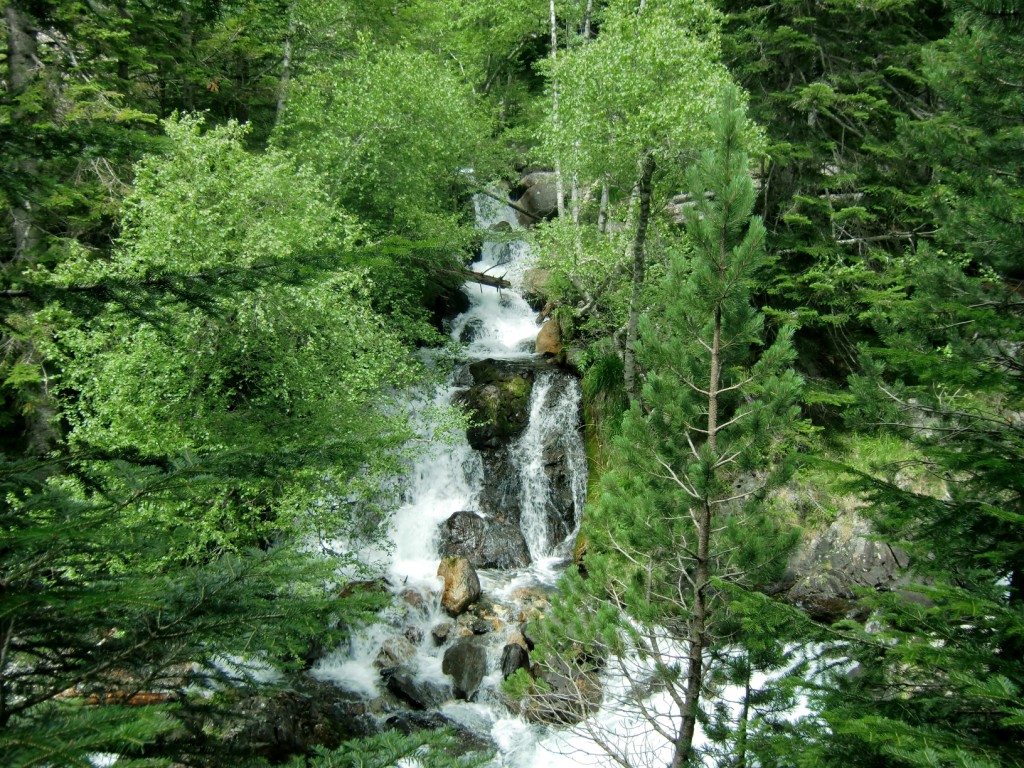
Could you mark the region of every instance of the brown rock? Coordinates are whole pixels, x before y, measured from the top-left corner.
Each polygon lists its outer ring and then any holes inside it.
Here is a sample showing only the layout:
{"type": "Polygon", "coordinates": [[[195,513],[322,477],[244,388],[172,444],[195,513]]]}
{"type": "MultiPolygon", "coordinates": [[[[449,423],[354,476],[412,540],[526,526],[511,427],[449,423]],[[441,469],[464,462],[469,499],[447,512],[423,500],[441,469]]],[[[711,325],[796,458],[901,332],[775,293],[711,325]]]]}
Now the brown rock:
{"type": "Polygon", "coordinates": [[[544,354],[556,355],[562,351],[562,346],[559,326],[556,320],[552,318],[546,321],[539,333],[536,342],[536,352],[544,354]]]}
{"type": "Polygon", "coordinates": [[[451,616],[457,616],[462,613],[481,596],[480,582],[475,570],[467,559],[463,557],[445,557],[440,564],[436,574],[444,579],[444,586],[441,601],[442,606],[451,616]]]}

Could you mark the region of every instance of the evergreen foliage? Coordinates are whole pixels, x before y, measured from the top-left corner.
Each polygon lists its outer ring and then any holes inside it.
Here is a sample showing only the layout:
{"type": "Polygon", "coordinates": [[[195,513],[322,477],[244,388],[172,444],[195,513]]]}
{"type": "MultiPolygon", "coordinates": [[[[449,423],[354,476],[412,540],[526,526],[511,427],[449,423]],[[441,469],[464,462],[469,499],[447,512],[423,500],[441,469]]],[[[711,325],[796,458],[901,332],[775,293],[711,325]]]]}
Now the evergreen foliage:
{"type": "Polygon", "coordinates": [[[940,236],[941,244],[953,253],[963,252],[980,264],[1020,280],[1024,275],[1019,243],[1024,235],[1024,156],[1020,116],[1024,101],[1021,84],[1024,71],[1024,30],[1020,3],[951,2],[955,22],[949,36],[924,50],[927,81],[942,101],[943,111],[916,128],[916,137],[928,147],[938,180],[933,197],[942,226],[940,236]]]}
{"type": "Polygon", "coordinates": [[[769,248],[781,258],[768,285],[774,312],[796,319],[802,330],[796,335],[802,370],[815,373],[805,396],[818,418],[835,418],[834,407],[848,401],[837,391],[845,375],[857,369],[856,343],[872,337],[870,317],[887,311],[891,294],[905,287],[903,256],[936,235],[930,200],[934,148],[912,144],[905,131],[906,122],[934,116],[939,106],[923,72],[922,48],[945,33],[949,23],[939,2],[785,2],[763,5],[724,1],[723,55],[732,73],[750,94],[750,114],[765,130],[768,144],[759,174],[758,209],[767,223],[769,248]]]}
{"type": "MultiPolygon", "coordinates": [[[[763,317],[751,304],[750,294],[765,260],[762,225],[751,214],[755,195],[742,142],[743,113],[731,91],[716,127],[715,149],[707,151],[688,176],[694,205],[687,217],[690,258],[677,258],[662,285],[659,310],[642,318],[638,354],[646,374],[642,401],[633,403],[615,440],[615,468],[603,476],[600,501],[588,511],[586,532],[590,545],[585,563],[587,578],[567,582],[566,603],[557,614],[565,633],[556,641],[561,648],[589,648],[595,643],[607,653],[649,660],[653,684],[666,687],[677,708],[669,731],[653,710],[640,713],[674,746],[673,766],[694,763],[693,736],[704,688],[706,655],[726,640],[727,586],[765,584],[775,578],[795,537],[765,511],[764,494],[786,474],[800,380],[788,367],[794,358],[787,331],[761,351],[763,317]]],[[[612,752],[631,765],[639,757],[612,752]]],[[[647,705],[622,702],[623,707],[647,705]]]]}
{"type": "Polygon", "coordinates": [[[189,498],[196,487],[212,481],[209,466],[185,460],[150,461],[147,465],[79,456],[59,461],[5,461],[0,470],[3,592],[0,596],[0,637],[4,650],[0,672],[0,751],[5,766],[88,765],[90,755],[103,752],[124,755],[124,764],[150,764],[157,758],[187,757],[198,745],[180,737],[181,729],[201,712],[206,723],[214,713],[200,692],[255,684],[266,668],[299,664],[311,637],[321,637],[339,614],[353,621],[376,606],[364,595],[338,601],[321,586],[336,565],[284,547],[269,551],[245,550],[196,565],[175,563],[173,567],[156,567],[180,546],[181,533],[162,529],[133,513],[152,496],[189,498]]]}

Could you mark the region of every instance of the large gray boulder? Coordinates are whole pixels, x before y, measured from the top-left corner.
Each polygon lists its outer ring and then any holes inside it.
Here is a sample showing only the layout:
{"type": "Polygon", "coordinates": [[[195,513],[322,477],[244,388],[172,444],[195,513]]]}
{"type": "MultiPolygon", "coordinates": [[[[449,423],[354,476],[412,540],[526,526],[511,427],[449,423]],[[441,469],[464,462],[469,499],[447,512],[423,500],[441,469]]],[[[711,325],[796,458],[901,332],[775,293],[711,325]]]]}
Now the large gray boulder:
{"type": "Polygon", "coordinates": [[[557,187],[557,177],[555,173],[550,171],[537,171],[523,176],[513,195],[514,200],[519,208],[526,212],[517,212],[517,217],[521,225],[525,227],[531,227],[539,221],[555,216],[558,210],[557,187]]]}
{"type": "Polygon", "coordinates": [[[478,600],[481,594],[480,582],[475,570],[468,560],[463,557],[444,557],[438,568],[437,575],[443,578],[444,584],[441,602],[442,607],[452,616],[457,616],[478,600]]]}
{"type": "Polygon", "coordinates": [[[442,672],[452,677],[455,697],[466,700],[473,700],[487,671],[487,653],[482,641],[473,636],[469,636],[460,640],[445,652],[442,662],[442,672]]]}
{"type": "Polygon", "coordinates": [[[388,689],[397,696],[408,703],[416,709],[425,710],[437,709],[453,697],[452,686],[418,678],[414,665],[407,664],[395,670],[388,680],[388,689]]]}
{"type": "MultiPolygon", "coordinates": [[[[893,591],[907,585],[909,581],[906,570],[910,560],[903,550],[878,539],[872,532],[868,522],[855,513],[845,513],[823,530],[808,537],[791,557],[783,580],[767,591],[784,595],[786,601],[798,606],[816,620],[831,622],[847,617],[863,618],[864,609],[857,601],[858,595],[866,589],[877,591],[893,591]]],[[[913,599],[914,593],[907,593],[913,599]]]]}
{"type": "Polygon", "coordinates": [[[440,540],[438,550],[442,556],[457,556],[466,558],[476,568],[487,568],[510,569],[525,567],[530,561],[529,552],[522,534],[517,525],[509,521],[486,519],[472,511],[458,511],[442,523],[439,530],[440,540]]]}

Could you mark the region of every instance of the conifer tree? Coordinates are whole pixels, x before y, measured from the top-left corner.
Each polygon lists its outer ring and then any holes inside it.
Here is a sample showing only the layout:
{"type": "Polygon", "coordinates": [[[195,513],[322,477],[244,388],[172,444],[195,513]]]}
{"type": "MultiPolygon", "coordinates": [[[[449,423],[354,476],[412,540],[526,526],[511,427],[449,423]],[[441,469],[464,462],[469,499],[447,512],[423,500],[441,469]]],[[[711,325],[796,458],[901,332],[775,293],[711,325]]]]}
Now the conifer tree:
{"type": "MultiPolygon", "coordinates": [[[[729,91],[717,122],[714,148],[705,152],[688,177],[693,205],[686,218],[689,253],[676,257],[662,288],[661,307],[642,318],[638,356],[646,374],[642,398],[625,415],[616,442],[617,468],[606,475],[599,503],[587,511],[586,533],[592,545],[585,562],[588,578],[570,578],[565,601],[556,613],[562,648],[604,646],[629,676],[645,667],[651,683],[667,691],[673,715],[666,719],[663,700],[631,696],[626,699],[671,748],[664,756],[675,767],[696,763],[694,740],[710,652],[724,640],[729,590],[767,582],[793,539],[764,507],[765,494],[787,470],[787,445],[798,415],[799,378],[789,367],[793,358],[788,329],[765,348],[763,315],[751,304],[751,290],[766,259],[763,247],[764,227],[751,214],[755,194],[742,144],[745,119],[736,92],[729,91]]],[[[637,757],[604,740],[624,764],[636,764],[637,757]]]]}

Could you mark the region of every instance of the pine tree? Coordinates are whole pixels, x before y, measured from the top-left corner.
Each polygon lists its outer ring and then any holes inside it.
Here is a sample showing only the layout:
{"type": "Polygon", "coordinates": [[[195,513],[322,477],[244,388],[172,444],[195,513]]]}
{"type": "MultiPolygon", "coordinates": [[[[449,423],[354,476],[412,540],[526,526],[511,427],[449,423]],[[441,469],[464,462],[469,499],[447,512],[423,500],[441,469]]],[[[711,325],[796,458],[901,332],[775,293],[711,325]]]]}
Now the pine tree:
{"type": "MultiPolygon", "coordinates": [[[[649,685],[665,688],[675,711],[670,730],[655,700],[628,696],[621,706],[634,707],[671,746],[671,765],[695,764],[694,735],[700,713],[710,652],[726,642],[727,590],[770,582],[794,539],[764,505],[766,492],[786,473],[800,379],[789,367],[793,358],[788,329],[778,333],[774,342],[760,350],[765,334],[763,316],[751,303],[751,291],[766,260],[761,221],[750,216],[755,194],[742,144],[744,117],[735,92],[728,92],[713,146],[688,175],[692,206],[687,215],[688,254],[677,257],[662,287],[660,307],[642,318],[638,356],[646,373],[642,399],[625,414],[616,442],[616,468],[604,476],[600,502],[588,509],[585,530],[591,545],[585,561],[587,578],[570,580],[566,600],[557,612],[563,648],[588,648],[599,641],[628,675],[645,667],[649,685]]],[[[616,756],[631,765],[638,756],[618,751],[616,756]]]]}
{"type": "Polygon", "coordinates": [[[768,145],[761,167],[757,210],[765,219],[769,247],[781,257],[766,286],[774,310],[797,318],[800,328],[794,340],[804,371],[815,372],[803,395],[816,419],[836,419],[835,406],[847,399],[842,379],[857,368],[856,342],[874,338],[869,319],[887,311],[890,294],[905,284],[904,256],[934,236],[936,227],[929,200],[934,147],[908,143],[905,124],[936,114],[936,97],[922,71],[922,47],[947,32],[948,18],[940,2],[834,0],[823,4],[789,0],[771,4],[724,0],[723,54],[738,82],[750,93],[750,116],[764,127],[768,145]]]}

